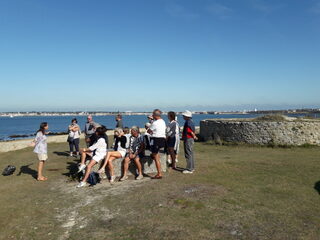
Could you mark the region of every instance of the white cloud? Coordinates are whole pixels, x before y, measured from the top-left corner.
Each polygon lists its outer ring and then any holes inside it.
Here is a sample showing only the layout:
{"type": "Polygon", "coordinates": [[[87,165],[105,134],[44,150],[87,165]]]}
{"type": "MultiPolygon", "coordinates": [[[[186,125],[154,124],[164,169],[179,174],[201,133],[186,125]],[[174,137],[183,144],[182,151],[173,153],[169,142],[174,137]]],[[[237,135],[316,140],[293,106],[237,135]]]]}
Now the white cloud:
{"type": "Polygon", "coordinates": [[[265,14],[269,14],[280,9],[284,7],[284,5],[282,4],[273,4],[266,2],[268,1],[262,0],[251,0],[251,6],[255,9],[265,14]]]}
{"type": "Polygon", "coordinates": [[[224,5],[218,3],[214,3],[206,7],[206,10],[210,13],[218,17],[223,19],[226,18],[230,17],[233,11],[232,9],[224,5]]]}
{"type": "Polygon", "coordinates": [[[187,9],[184,6],[174,3],[167,5],[165,9],[168,14],[173,17],[183,18],[188,19],[193,19],[198,17],[199,15],[187,9]]]}
{"type": "Polygon", "coordinates": [[[320,1],[317,1],[310,9],[311,12],[316,14],[320,14],[320,1]]]}

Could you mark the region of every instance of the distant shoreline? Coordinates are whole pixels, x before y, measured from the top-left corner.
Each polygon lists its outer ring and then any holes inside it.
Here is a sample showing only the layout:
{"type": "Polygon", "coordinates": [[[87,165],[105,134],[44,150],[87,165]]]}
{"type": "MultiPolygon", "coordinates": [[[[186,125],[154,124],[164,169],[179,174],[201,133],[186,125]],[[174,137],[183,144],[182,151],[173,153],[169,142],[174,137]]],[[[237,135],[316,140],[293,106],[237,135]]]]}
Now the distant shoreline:
{"type": "MultiPolygon", "coordinates": [[[[31,112],[0,112],[0,117],[11,117],[9,118],[18,117],[35,117],[44,116],[48,117],[53,116],[85,116],[89,115],[98,116],[114,116],[120,114],[125,116],[140,115],[149,115],[153,112],[135,112],[131,111],[117,112],[89,111],[91,112],[84,111],[80,112],[63,112],[41,111],[38,112],[34,111],[31,112]]],[[[320,109],[301,109],[279,110],[259,110],[255,109],[254,111],[249,111],[245,110],[241,111],[193,111],[192,114],[198,114],[221,115],[236,114],[240,115],[253,114],[320,114],[320,109]]],[[[179,116],[183,113],[178,111],[176,112],[179,116]]],[[[167,111],[164,111],[163,114],[167,114],[167,111]]]]}

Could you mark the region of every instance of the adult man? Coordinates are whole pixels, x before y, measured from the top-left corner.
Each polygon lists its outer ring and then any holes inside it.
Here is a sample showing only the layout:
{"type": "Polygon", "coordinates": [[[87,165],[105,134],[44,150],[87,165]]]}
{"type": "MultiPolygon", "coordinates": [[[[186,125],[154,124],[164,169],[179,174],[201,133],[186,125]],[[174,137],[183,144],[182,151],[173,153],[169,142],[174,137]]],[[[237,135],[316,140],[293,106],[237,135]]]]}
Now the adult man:
{"type": "Polygon", "coordinates": [[[89,147],[94,143],[90,140],[91,136],[95,133],[97,127],[100,127],[100,124],[94,122],[91,114],[87,116],[87,121],[85,125],[85,129],[84,131],[85,135],[85,139],[87,147],[89,147]]]}
{"type": "Polygon", "coordinates": [[[115,119],[116,119],[117,125],[116,123],[116,128],[122,128],[123,130],[123,126],[122,115],[120,114],[118,114],[115,119]]]}
{"type": "Polygon", "coordinates": [[[187,162],[187,166],[185,170],[182,172],[185,174],[189,174],[194,172],[194,154],[193,150],[194,140],[197,140],[197,137],[195,133],[195,128],[194,124],[192,120],[192,113],[187,110],[182,114],[185,121],[182,138],[184,142],[184,147],[185,157],[187,162]]]}
{"type": "Polygon", "coordinates": [[[139,127],[135,126],[134,125],[131,129],[131,135],[129,139],[129,143],[128,152],[124,160],[123,175],[121,179],[120,177],[120,181],[125,181],[128,177],[127,178],[127,173],[129,166],[129,162],[133,159],[138,170],[138,175],[135,180],[139,180],[143,179],[142,167],[140,161],[140,160],[143,156],[144,148],[144,137],[140,134],[139,127]]]}
{"type": "Polygon", "coordinates": [[[148,133],[151,134],[151,156],[152,158],[155,162],[157,170],[157,174],[152,178],[154,179],[160,179],[162,178],[161,167],[159,151],[160,149],[165,147],[166,141],[166,125],[164,121],[161,117],[161,112],[158,108],[153,111],[153,118],[154,120],[148,130],[148,133]]]}

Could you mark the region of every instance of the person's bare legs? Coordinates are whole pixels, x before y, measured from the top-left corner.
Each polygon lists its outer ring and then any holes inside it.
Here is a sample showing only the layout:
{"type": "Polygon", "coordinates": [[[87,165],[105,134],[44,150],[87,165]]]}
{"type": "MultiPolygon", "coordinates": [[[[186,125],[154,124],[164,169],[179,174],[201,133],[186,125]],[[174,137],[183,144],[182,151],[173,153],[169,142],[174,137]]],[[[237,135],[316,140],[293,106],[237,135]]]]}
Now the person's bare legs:
{"type": "Polygon", "coordinates": [[[83,179],[82,178],[82,182],[86,182],[88,178],[92,168],[97,162],[95,160],[91,160],[86,169],[85,175],[83,179]]]}
{"type": "Polygon", "coordinates": [[[84,150],[85,149],[81,149],[80,151],[81,155],[81,164],[84,165],[85,163],[86,158],[87,154],[84,150]]]}
{"type": "Polygon", "coordinates": [[[138,157],[137,157],[134,159],[135,163],[135,164],[138,170],[139,175],[143,175],[142,170],[142,166],[140,162],[140,158],[138,157]]]}
{"type": "Polygon", "coordinates": [[[38,166],[38,175],[37,179],[38,181],[42,181],[47,180],[47,178],[43,176],[43,171],[44,161],[39,161],[38,166]]]}
{"type": "Polygon", "coordinates": [[[123,156],[117,151],[111,151],[113,152],[108,152],[105,158],[104,164],[102,166],[99,170],[98,173],[102,173],[103,171],[106,167],[108,163],[110,158],[113,157],[114,159],[116,158],[120,158],[123,156]]]}
{"type": "Polygon", "coordinates": [[[171,147],[167,149],[170,155],[171,159],[171,165],[174,170],[176,167],[176,155],[174,149],[175,148],[171,148],[171,147]]]}
{"type": "Polygon", "coordinates": [[[127,157],[124,159],[123,172],[123,176],[124,178],[127,174],[127,173],[129,166],[130,159],[131,158],[127,157]]]}
{"type": "Polygon", "coordinates": [[[112,162],[114,159],[121,158],[121,154],[119,152],[120,157],[112,156],[110,156],[108,160],[108,164],[109,172],[111,177],[114,176],[114,170],[112,162]]]}
{"type": "Polygon", "coordinates": [[[161,177],[162,177],[161,168],[160,160],[160,156],[159,153],[152,153],[152,157],[154,160],[156,165],[157,171],[158,172],[156,176],[161,177]]]}

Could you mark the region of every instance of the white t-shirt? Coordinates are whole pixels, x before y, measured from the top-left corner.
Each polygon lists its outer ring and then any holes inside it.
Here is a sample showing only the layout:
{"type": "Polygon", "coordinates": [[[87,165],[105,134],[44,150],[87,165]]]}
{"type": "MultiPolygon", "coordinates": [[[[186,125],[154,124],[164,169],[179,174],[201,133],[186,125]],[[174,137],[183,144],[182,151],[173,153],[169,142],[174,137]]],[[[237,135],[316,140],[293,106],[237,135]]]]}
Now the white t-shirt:
{"type": "Polygon", "coordinates": [[[98,158],[102,159],[106,156],[106,152],[107,146],[106,142],[104,138],[100,137],[96,143],[89,147],[90,150],[92,151],[96,150],[95,153],[96,158],[98,158]]]}
{"type": "Polygon", "coordinates": [[[150,127],[150,128],[152,132],[151,137],[161,138],[165,138],[166,136],[166,125],[164,120],[163,119],[159,119],[154,121],[153,122],[150,127]]]}

